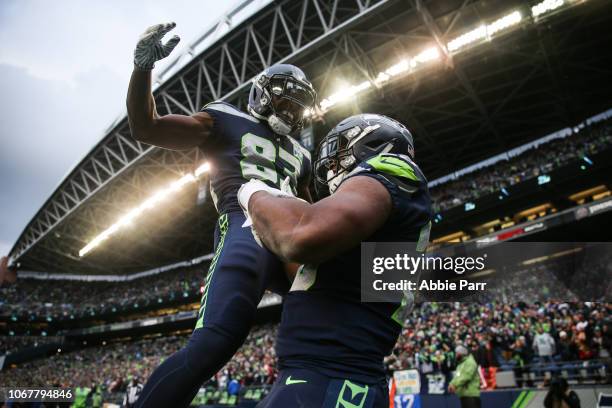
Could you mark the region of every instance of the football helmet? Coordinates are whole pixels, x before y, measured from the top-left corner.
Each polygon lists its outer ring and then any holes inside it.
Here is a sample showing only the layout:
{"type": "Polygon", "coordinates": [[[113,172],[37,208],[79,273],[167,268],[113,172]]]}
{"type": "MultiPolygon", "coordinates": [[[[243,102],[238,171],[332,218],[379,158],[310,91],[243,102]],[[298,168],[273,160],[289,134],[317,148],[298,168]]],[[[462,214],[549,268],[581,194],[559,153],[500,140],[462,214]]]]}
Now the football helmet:
{"type": "Polygon", "coordinates": [[[359,114],[343,120],[330,131],[321,141],[317,150],[317,157],[314,164],[315,180],[315,188],[320,197],[334,192],[345,177],[361,162],[381,153],[390,153],[408,155],[412,160],[414,156],[413,138],[410,132],[403,124],[386,116],[375,114],[359,114]]]}
{"type": "Polygon", "coordinates": [[[295,66],[288,64],[277,64],[268,68],[254,79],[250,92],[248,104],[248,110],[250,114],[259,119],[266,120],[275,133],[283,135],[292,135],[300,131],[303,127],[305,119],[313,113],[316,101],[316,93],[312,85],[307,79],[303,71],[295,66]]]}

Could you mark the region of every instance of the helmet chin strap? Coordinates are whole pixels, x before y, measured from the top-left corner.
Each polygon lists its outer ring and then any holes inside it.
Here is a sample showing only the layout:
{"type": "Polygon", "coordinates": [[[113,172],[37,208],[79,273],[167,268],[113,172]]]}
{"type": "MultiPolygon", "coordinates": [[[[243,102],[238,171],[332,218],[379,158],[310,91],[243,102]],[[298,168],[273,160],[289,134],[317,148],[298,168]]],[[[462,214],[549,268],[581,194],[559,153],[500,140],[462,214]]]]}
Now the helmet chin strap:
{"type": "Polygon", "coordinates": [[[288,136],[291,134],[292,128],[275,114],[274,113],[268,116],[268,123],[272,130],[276,133],[284,136],[288,136]]]}

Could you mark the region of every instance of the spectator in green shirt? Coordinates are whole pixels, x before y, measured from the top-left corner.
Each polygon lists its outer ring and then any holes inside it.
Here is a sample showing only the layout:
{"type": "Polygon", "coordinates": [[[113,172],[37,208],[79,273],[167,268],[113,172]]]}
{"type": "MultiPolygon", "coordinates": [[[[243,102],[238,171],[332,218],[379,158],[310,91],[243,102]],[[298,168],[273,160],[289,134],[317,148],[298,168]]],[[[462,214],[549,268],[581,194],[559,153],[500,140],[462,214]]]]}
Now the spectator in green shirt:
{"type": "Polygon", "coordinates": [[[92,387],[91,396],[92,408],[102,408],[103,400],[103,394],[101,386],[94,384],[92,387]]]}
{"type": "Polygon", "coordinates": [[[90,390],[90,388],[82,386],[83,387],[80,386],[75,389],[75,399],[71,407],[72,408],[86,408],[86,403],[90,390]]]}
{"type": "Polygon", "coordinates": [[[477,364],[474,358],[468,351],[466,347],[460,345],[455,348],[455,353],[458,364],[454,377],[449,386],[449,393],[456,393],[460,399],[462,408],[481,408],[480,391],[480,378],[477,364]]]}

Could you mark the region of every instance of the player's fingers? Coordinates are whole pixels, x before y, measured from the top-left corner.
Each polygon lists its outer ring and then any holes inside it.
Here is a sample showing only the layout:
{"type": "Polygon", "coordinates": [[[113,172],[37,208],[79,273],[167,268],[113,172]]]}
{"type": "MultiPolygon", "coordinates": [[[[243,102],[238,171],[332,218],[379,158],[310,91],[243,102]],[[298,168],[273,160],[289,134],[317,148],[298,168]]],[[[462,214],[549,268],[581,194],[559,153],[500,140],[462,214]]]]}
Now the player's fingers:
{"type": "Polygon", "coordinates": [[[168,55],[176,46],[180,41],[180,37],[177,35],[175,35],[164,44],[163,47],[165,54],[168,55]]]}
{"type": "Polygon", "coordinates": [[[172,23],[161,24],[156,34],[157,38],[161,39],[164,35],[176,27],[176,23],[174,22],[170,22],[172,23]]]}
{"type": "Polygon", "coordinates": [[[146,38],[154,38],[158,37],[166,24],[156,24],[147,28],[141,37],[146,38]]]}
{"type": "Polygon", "coordinates": [[[281,191],[294,195],[290,185],[290,178],[288,175],[281,183],[280,188],[281,186],[281,191]]]}

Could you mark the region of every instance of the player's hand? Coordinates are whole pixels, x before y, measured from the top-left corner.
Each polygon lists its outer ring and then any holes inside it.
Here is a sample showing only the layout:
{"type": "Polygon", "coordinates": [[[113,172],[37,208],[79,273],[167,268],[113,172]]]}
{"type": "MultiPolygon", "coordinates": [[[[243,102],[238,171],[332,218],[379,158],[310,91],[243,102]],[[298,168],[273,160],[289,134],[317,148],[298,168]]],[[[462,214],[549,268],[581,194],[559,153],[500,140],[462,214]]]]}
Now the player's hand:
{"type": "Polygon", "coordinates": [[[242,226],[243,227],[251,227],[252,232],[255,239],[258,244],[263,247],[263,245],[256,231],[253,227],[252,219],[248,210],[248,205],[251,197],[255,192],[264,191],[276,197],[288,197],[300,199],[294,196],[290,183],[290,178],[288,177],[281,182],[281,189],[270,187],[261,180],[252,179],[248,182],[243,184],[238,191],[237,197],[240,205],[246,217],[246,219],[242,226]]]}
{"type": "Polygon", "coordinates": [[[253,226],[252,219],[248,210],[248,204],[251,197],[255,192],[262,191],[272,192],[274,194],[273,190],[279,193],[283,191],[270,187],[260,180],[252,179],[248,182],[243,184],[240,188],[237,194],[238,200],[246,218],[242,226],[243,228],[250,227],[254,238],[258,245],[262,247],[264,246],[257,232],[253,226]]]}
{"type": "Polygon", "coordinates": [[[162,45],[162,37],[175,27],[177,23],[173,23],[160,24],[154,25],[150,27],[140,36],[134,52],[134,64],[136,68],[147,71],[153,69],[155,62],[168,56],[180,41],[179,36],[175,35],[162,45]]]}
{"type": "Polygon", "coordinates": [[[452,384],[451,383],[448,387],[448,392],[452,394],[456,392],[456,387],[452,384]]]}
{"type": "Polygon", "coordinates": [[[295,197],[295,194],[291,186],[290,176],[288,176],[281,182],[280,186],[280,190],[290,196],[295,197]]]}
{"type": "Polygon", "coordinates": [[[288,177],[281,182],[281,189],[270,187],[267,184],[260,180],[252,179],[248,182],[243,184],[240,188],[237,195],[239,203],[247,218],[242,227],[246,227],[251,225],[252,221],[248,211],[248,205],[251,197],[255,192],[264,191],[276,197],[287,197],[296,198],[294,195],[290,185],[289,177],[288,177]]]}

